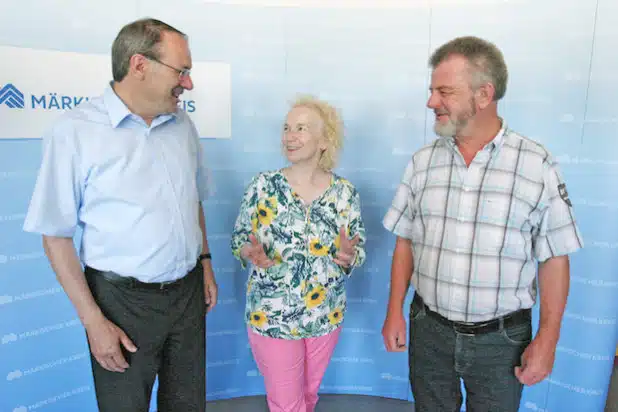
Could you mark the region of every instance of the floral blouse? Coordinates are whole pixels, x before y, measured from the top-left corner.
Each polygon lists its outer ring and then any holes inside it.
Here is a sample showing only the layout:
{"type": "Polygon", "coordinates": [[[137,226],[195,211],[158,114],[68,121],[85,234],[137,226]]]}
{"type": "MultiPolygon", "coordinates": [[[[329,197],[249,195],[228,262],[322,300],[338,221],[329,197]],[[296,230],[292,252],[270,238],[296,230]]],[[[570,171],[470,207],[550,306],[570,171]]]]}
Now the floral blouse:
{"type": "Polygon", "coordinates": [[[247,282],[245,320],[253,331],[264,336],[287,339],[298,339],[326,335],[341,325],[346,308],[345,279],[350,276],[353,268],[362,265],[365,260],[365,229],[361,218],[360,199],[358,192],[350,182],[333,174],[329,188],[319,197],[308,205],[296,194],[281,170],[260,173],[254,177],[246,189],[232,235],[231,245],[234,256],[239,259],[244,269],[247,264],[240,256],[241,249],[249,240],[251,232],[263,246],[266,254],[276,264],[266,269],[256,267],[252,268],[247,282]],[[354,263],[347,270],[333,261],[339,247],[340,240],[339,231],[342,226],[347,228],[349,238],[359,235],[354,263]]]}

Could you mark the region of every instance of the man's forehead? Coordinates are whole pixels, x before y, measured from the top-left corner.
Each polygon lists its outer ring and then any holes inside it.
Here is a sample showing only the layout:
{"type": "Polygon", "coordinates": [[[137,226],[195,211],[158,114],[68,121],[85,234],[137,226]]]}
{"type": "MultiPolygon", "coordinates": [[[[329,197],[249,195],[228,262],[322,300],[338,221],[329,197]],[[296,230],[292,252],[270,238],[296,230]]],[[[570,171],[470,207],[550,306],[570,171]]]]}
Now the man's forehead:
{"type": "Polygon", "coordinates": [[[160,52],[162,56],[172,56],[176,57],[180,59],[186,59],[190,58],[190,52],[187,40],[182,36],[176,33],[170,32],[163,32],[161,37],[160,48],[160,52]]]}
{"type": "Polygon", "coordinates": [[[434,88],[449,87],[456,87],[463,83],[467,83],[469,79],[469,74],[468,67],[464,65],[454,64],[441,64],[432,72],[431,79],[431,86],[434,88]]]}

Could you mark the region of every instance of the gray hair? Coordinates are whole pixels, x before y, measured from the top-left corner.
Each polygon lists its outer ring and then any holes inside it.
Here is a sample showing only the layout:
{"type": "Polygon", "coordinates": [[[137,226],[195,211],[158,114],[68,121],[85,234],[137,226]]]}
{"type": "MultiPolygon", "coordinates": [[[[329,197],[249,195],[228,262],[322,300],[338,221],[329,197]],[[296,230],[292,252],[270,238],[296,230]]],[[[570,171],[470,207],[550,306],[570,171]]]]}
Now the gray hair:
{"type": "Polygon", "coordinates": [[[449,57],[453,55],[460,55],[466,58],[471,67],[472,82],[471,87],[475,90],[484,83],[489,83],[493,84],[495,91],[493,99],[497,101],[504,97],[507,88],[508,74],[508,70],[502,53],[493,43],[477,37],[471,36],[465,36],[456,38],[442,45],[433,53],[429,60],[430,66],[434,69],[441,63],[449,57]]]}
{"type": "Polygon", "coordinates": [[[114,81],[122,81],[128,73],[131,57],[136,54],[139,54],[156,59],[160,58],[159,44],[164,31],[176,33],[186,38],[187,36],[175,28],[159,20],[148,18],[135,21],[124,26],[119,32],[112,45],[112,72],[114,81]]]}

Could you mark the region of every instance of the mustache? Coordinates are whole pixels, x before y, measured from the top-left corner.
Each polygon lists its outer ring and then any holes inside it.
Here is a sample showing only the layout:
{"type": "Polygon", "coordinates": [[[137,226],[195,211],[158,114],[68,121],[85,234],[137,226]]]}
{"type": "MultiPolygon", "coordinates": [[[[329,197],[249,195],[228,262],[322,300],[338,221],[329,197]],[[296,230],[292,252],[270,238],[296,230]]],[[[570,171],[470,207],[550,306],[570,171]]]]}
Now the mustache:
{"type": "Polygon", "coordinates": [[[171,91],[172,94],[176,96],[177,96],[181,95],[184,91],[185,89],[181,86],[175,86],[171,91]]]}

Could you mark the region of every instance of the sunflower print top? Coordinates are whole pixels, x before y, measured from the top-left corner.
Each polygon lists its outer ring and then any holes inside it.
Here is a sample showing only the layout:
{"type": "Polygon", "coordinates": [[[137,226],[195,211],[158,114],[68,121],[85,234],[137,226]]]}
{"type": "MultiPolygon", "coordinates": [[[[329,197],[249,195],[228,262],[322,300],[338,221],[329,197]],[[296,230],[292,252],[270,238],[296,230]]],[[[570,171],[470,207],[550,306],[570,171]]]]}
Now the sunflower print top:
{"type": "Polygon", "coordinates": [[[252,267],[247,281],[245,319],[250,328],[260,335],[285,339],[298,339],[321,336],[331,332],[341,325],[346,309],[345,279],[351,275],[353,268],[361,266],[365,260],[365,230],[361,216],[360,198],[356,188],[348,181],[332,173],[330,188],[308,205],[295,193],[281,170],[260,173],[254,177],[246,189],[235,224],[231,240],[232,252],[245,269],[247,262],[240,255],[241,248],[249,241],[248,237],[252,232],[263,246],[266,254],[276,264],[266,269],[252,267]],[[350,267],[346,269],[333,262],[340,243],[339,229],[345,227],[350,239],[359,234],[355,259],[350,267]]]}

